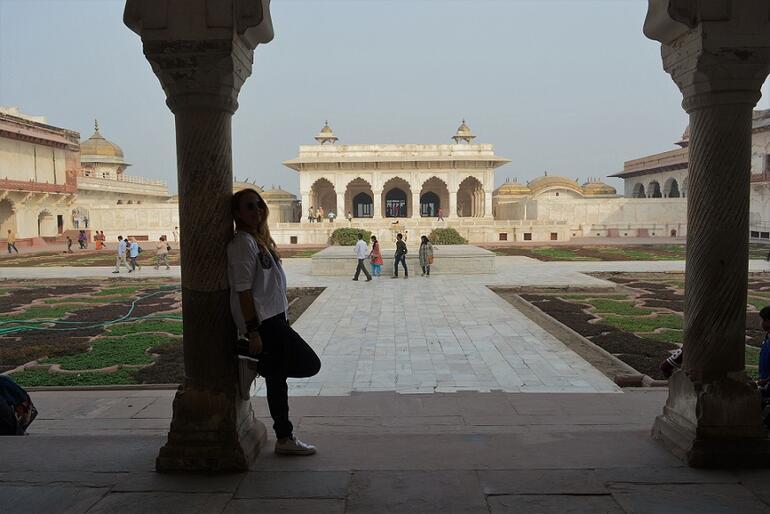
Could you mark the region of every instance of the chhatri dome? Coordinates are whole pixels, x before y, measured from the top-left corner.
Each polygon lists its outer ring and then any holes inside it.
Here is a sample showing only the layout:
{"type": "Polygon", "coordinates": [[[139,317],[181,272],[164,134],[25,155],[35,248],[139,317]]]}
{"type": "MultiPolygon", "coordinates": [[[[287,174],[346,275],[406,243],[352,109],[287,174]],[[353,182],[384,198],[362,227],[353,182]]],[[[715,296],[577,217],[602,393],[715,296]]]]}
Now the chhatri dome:
{"type": "Polygon", "coordinates": [[[293,194],[289,192],[284,190],[280,187],[270,186],[272,187],[261,192],[262,198],[266,200],[296,200],[297,197],[293,194]]]}
{"type": "Polygon", "coordinates": [[[321,130],[319,134],[315,136],[315,140],[322,145],[326,143],[330,143],[333,144],[337,142],[339,138],[335,135],[333,131],[329,125],[327,119],[324,126],[321,130]]]}
{"type": "Polygon", "coordinates": [[[452,137],[457,145],[460,141],[464,141],[469,144],[473,142],[472,141],[476,136],[472,134],[471,130],[463,119],[461,124],[458,128],[455,136],[452,137]]]}
{"type": "Polygon", "coordinates": [[[98,121],[95,119],[95,131],[92,136],[80,144],[81,163],[118,164],[116,165],[129,166],[124,160],[124,154],[122,150],[119,146],[104,138],[99,131],[98,121]]]}
{"type": "Polygon", "coordinates": [[[589,196],[594,196],[617,195],[617,192],[615,188],[603,182],[596,178],[589,178],[587,182],[582,185],[584,195],[589,196]]]}
{"type": "Polygon", "coordinates": [[[493,192],[494,195],[501,196],[515,196],[528,195],[532,192],[527,186],[520,183],[515,179],[512,181],[509,179],[507,177],[505,182],[493,192]]]}

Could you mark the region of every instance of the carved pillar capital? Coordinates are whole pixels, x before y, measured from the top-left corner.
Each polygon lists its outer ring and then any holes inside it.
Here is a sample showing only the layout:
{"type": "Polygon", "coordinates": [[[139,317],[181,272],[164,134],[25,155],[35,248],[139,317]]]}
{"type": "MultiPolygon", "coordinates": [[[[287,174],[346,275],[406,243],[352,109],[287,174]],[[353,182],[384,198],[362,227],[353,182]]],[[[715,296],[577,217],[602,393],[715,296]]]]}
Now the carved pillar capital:
{"type": "Polygon", "coordinates": [[[241,87],[251,73],[253,52],[257,45],[272,40],[273,32],[269,9],[270,0],[127,0],[124,18],[125,24],[142,38],[145,55],[165,91],[169,108],[175,113],[182,109],[212,108],[232,113],[237,109],[237,98],[241,87]]]}
{"type": "Polygon", "coordinates": [[[745,104],[755,105],[760,97],[760,90],[770,70],[770,18],[766,2],[733,2],[726,0],[649,0],[649,8],[644,27],[645,36],[662,43],[661,52],[665,71],[669,73],[683,94],[683,107],[688,113],[714,105],[745,104]]]}

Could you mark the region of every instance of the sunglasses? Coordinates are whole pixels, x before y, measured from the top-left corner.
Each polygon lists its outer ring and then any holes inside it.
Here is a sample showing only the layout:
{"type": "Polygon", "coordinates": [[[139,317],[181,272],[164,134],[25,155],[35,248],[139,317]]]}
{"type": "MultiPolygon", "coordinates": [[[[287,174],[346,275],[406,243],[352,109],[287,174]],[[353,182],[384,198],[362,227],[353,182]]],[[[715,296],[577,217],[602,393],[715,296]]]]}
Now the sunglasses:
{"type": "Polygon", "coordinates": [[[262,201],[261,199],[256,202],[247,202],[245,205],[246,209],[250,211],[255,211],[258,209],[256,208],[264,209],[266,206],[263,200],[262,201]]]}

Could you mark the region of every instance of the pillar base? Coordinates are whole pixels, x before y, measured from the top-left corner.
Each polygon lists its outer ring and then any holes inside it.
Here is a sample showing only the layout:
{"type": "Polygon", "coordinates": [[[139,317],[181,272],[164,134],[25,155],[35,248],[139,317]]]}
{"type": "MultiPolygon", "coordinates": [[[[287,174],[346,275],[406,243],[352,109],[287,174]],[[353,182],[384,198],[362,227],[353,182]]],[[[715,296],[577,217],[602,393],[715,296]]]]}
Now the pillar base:
{"type": "Polygon", "coordinates": [[[652,431],[652,438],[662,442],[665,447],[691,467],[704,468],[758,467],[770,467],[770,441],[766,427],[762,423],[759,393],[743,372],[706,384],[695,382],[683,371],[677,371],[669,381],[669,396],[662,415],[656,418],[652,431]]]}
{"type": "Polygon", "coordinates": [[[267,441],[267,432],[264,424],[257,420],[249,402],[241,400],[234,390],[232,396],[221,392],[196,388],[188,384],[180,385],[174,400],[173,417],[167,443],[161,448],[156,461],[156,471],[161,472],[246,472],[267,441]]]}

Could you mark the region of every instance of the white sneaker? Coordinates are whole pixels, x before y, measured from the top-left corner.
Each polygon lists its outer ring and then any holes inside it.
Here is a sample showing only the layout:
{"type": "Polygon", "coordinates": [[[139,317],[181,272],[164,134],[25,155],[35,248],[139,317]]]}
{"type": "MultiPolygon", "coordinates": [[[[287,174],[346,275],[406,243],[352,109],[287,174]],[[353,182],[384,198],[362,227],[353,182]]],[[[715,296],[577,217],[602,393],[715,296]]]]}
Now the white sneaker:
{"type": "Polygon", "coordinates": [[[298,456],[312,455],[316,453],[316,448],[313,446],[302,442],[294,436],[276,441],[275,448],[275,453],[281,455],[300,455],[298,456]]]}

